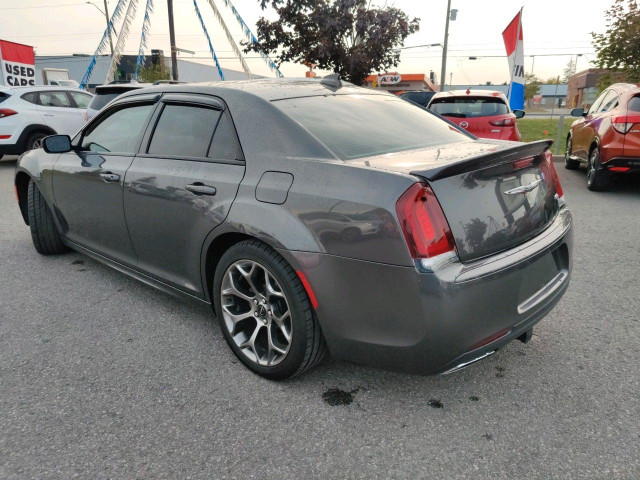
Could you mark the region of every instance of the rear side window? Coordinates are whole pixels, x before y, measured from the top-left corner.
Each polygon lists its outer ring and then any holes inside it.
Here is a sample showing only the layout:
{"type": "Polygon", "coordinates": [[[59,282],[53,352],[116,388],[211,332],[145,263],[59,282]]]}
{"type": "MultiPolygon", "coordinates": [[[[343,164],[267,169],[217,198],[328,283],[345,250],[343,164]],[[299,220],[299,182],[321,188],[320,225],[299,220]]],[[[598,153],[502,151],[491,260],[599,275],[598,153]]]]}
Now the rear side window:
{"type": "Polygon", "coordinates": [[[0,103],[1,103],[10,97],[8,95],[4,93],[0,92],[0,103]]]}
{"type": "Polygon", "coordinates": [[[502,99],[495,97],[478,97],[451,97],[437,98],[433,100],[429,108],[439,114],[445,116],[460,118],[469,118],[487,116],[504,115],[509,113],[509,109],[502,99]]]}
{"type": "Polygon", "coordinates": [[[345,160],[415,149],[454,142],[471,141],[466,135],[454,129],[447,123],[425,110],[418,108],[406,101],[391,95],[344,94],[338,95],[303,97],[274,101],[275,105],[303,126],[339,158],[345,160]]]}
{"type": "Polygon", "coordinates": [[[408,92],[400,96],[407,100],[409,100],[422,106],[426,107],[433,96],[435,92],[408,92]]]}
{"type": "Polygon", "coordinates": [[[243,155],[234,125],[228,112],[222,114],[218,123],[211,146],[207,155],[209,158],[221,160],[244,160],[243,155]]]}
{"type": "Polygon", "coordinates": [[[88,107],[94,110],[100,110],[111,101],[116,98],[120,93],[115,93],[96,94],[90,102],[88,107]]]}
{"type": "Polygon", "coordinates": [[[636,112],[640,112],[640,94],[639,96],[635,96],[631,98],[628,104],[628,110],[631,111],[636,112]]]}
{"type": "Polygon", "coordinates": [[[25,94],[21,96],[22,99],[28,102],[33,104],[37,104],[38,102],[38,96],[37,92],[31,92],[25,94]]]}
{"type": "Polygon", "coordinates": [[[77,108],[86,109],[91,101],[93,97],[87,94],[76,92],[69,92],[73,99],[76,104],[77,108]]]}
{"type": "Polygon", "coordinates": [[[128,154],[132,154],[137,152],[138,141],[142,131],[155,104],[137,104],[115,110],[104,118],[96,125],[91,128],[84,136],[82,142],[82,149],[86,151],[99,152],[112,152],[128,154]]]}
{"type": "Polygon", "coordinates": [[[65,92],[39,92],[39,104],[43,106],[52,107],[71,107],[70,101],[65,92]]]}

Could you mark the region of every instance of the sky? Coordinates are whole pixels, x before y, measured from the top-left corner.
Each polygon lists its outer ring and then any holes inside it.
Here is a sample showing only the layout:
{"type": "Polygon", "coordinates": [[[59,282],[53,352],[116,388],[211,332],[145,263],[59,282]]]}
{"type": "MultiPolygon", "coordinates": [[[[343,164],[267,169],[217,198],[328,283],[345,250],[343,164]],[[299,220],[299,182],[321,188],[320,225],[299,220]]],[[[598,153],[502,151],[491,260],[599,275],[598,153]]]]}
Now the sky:
{"type": "MultiPolygon", "coordinates": [[[[586,70],[595,59],[590,32],[605,31],[604,12],[614,0],[452,0],[452,9],[458,9],[457,20],[450,23],[447,83],[451,71],[454,85],[492,82],[498,85],[510,79],[501,33],[522,6],[525,58],[525,70],[544,79],[560,75],[571,57],[578,59],[577,70],[586,70]],[[470,61],[470,55],[478,58],[470,61]]],[[[0,39],[33,45],[38,55],[90,54],[94,52],[105,29],[105,18],[95,5],[103,9],[103,0],[93,0],[94,6],[83,0],[0,0],[0,39]]],[[[405,11],[409,17],[420,17],[420,31],[408,37],[404,43],[405,47],[443,42],[447,0],[371,0],[376,5],[393,5],[405,11]]],[[[180,58],[213,65],[206,40],[194,11],[193,0],[174,0],[175,27],[178,47],[197,52],[193,54],[180,54],[180,58]]],[[[433,69],[439,76],[442,54],[441,47],[404,49],[396,71],[400,73],[427,73],[433,69]]],[[[207,0],[197,0],[222,67],[242,70],[207,0]]],[[[149,49],[163,49],[166,55],[170,53],[166,0],[154,0],[154,12],[151,17],[149,49]]],[[[258,0],[231,0],[254,33],[256,21],[262,16],[273,19],[274,11],[260,9],[258,0]]],[[[126,54],[137,54],[146,0],[139,0],[137,13],[124,49],[126,54]]],[[[241,29],[223,0],[215,0],[236,42],[244,39],[241,29]]],[[[255,54],[248,54],[246,61],[253,73],[272,76],[262,59],[255,54]]],[[[285,64],[280,69],[285,76],[302,76],[307,68],[297,64],[285,64]]],[[[108,0],[110,12],[115,7],[117,0],[108,0]]]]}

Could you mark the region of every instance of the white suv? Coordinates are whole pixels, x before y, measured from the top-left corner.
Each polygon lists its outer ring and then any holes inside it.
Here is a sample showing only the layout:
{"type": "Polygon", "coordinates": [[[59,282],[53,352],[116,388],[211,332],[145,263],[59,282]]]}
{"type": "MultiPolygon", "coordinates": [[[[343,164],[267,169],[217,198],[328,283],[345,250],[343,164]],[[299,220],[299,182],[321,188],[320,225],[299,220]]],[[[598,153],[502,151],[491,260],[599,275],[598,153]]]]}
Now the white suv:
{"type": "Polygon", "coordinates": [[[78,89],[59,86],[38,86],[0,89],[0,158],[5,154],[20,154],[28,150],[39,148],[44,137],[55,134],[67,134],[72,136],[84,125],[86,108],[94,96],[89,93],[78,89]]]}

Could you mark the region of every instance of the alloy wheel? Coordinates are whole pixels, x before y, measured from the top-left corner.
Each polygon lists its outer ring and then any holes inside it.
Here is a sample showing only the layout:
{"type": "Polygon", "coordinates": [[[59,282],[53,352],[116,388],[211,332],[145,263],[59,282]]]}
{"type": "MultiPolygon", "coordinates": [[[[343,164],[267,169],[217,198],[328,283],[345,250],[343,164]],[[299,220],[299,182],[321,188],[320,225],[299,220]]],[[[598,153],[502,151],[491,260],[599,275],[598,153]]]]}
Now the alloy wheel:
{"type": "Polygon", "coordinates": [[[291,312],[287,298],[279,283],[266,267],[255,261],[246,259],[237,261],[227,269],[222,280],[221,291],[221,305],[224,324],[238,349],[251,361],[261,366],[275,366],[284,360],[291,346],[292,332],[291,312]]]}
{"type": "Polygon", "coordinates": [[[43,141],[45,137],[41,137],[35,139],[32,144],[31,149],[32,150],[38,149],[43,147],[43,141]]]}
{"type": "Polygon", "coordinates": [[[597,153],[597,149],[591,153],[591,154],[589,158],[587,169],[587,184],[590,185],[593,183],[594,178],[596,174],[596,167],[597,153]]]}
{"type": "Polygon", "coordinates": [[[566,145],[565,161],[565,165],[568,165],[571,160],[570,155],[571,150],[572,146],[571,139],[570,136],[567,140],[566,145]]]}

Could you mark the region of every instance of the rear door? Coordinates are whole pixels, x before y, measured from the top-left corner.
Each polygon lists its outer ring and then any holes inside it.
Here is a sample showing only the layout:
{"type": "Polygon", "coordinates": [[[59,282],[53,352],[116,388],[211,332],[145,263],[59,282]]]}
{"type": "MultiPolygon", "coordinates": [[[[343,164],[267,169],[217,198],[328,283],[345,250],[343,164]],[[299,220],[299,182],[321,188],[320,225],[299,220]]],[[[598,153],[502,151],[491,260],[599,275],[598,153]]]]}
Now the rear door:
{"type": "Polygon", "coordinates": [[[232,119],[223,102],[215,97],[186,94],[167,94],[162,98],[162,103],[145,136],[141,150],[127,172],[125,181],[124,208],[132,242],[138,256],[139,269],[162,281],[199,297],[204,296],[201,278],[201,250],[206,236],[224,220],[235,197],[245,169],[244,160],[232,119]]]}
{"type": "Polygon", "coordinates": [[[83,124],[82,111],[76,108],[72,101],[71,97],[67,95],[67,91],[57,90],[59,91],[52,90],[50,91],[40,91],[38,97],[38,110],[44,118],[46,124],[58,134],[74,135],[83,124]]]}
{"type": "Polygon", "coordinates": [[[57,213],[61,216],[65,236],[70,240],[125,265],[136,267],[136,257],[130,240],[125,221],[123,203],[123,188],[125,173],[131,164],[139,147],[142,135],[155,106],[155,96],[141,96],[127,102],[115,105],[89,125],[77,141],[76,150],[61,155],[54,166],[53,185],[57,213]]]}
{"type": "Polygon", "coordinates": [[[588,157],[590,147],[592,143],[603,112],[603,108],[612,97],[616,96],[616,92],[612,90],[605,90],[596,100],[587,113],[585,117],[574,129],[572,137],[572,153],[586,161],[588,157]]]}

